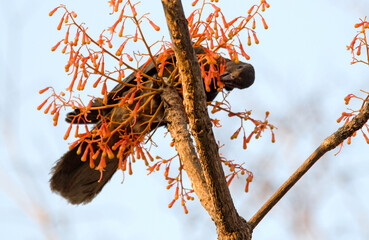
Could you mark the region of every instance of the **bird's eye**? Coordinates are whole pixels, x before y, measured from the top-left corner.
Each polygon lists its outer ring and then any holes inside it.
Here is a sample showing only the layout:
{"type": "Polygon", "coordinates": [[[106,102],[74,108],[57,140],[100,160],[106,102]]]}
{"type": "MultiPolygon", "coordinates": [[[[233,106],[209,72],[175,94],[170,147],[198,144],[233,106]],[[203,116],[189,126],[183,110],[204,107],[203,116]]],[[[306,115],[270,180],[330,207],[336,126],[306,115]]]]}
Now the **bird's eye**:
{"type": "Polygon", "coordinates": [[[239,69],[243,68],[243,66],[241,65],[239,65],[238,68],[239,69]]]}

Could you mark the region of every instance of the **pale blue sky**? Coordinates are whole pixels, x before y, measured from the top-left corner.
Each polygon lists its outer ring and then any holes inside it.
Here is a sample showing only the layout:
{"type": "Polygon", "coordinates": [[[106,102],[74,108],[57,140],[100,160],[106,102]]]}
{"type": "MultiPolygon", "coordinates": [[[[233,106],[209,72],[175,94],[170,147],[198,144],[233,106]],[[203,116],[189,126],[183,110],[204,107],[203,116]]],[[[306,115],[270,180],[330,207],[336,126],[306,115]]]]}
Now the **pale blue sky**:
{"type": "MultiPolygon", "coordinates": [[[[51,117],[35,110],[45,97],[38,94],[38,90],[50,85],[63,90],[69,80],[64,70],[65,56],[50,51],[51,47],[64,36],[56,30],[60,15],[48,16],[50,10],[62,3],[78,13],[78,20],[85,22],[96,35],[111,23],[107,1],[23,1],[0,1],[0,156],[0,230],[4,239],[43,239],[47,236],[52,239],[216,239],[215,227],[197,200],[188,203],[189,214],[185,215],[178,203],[171,209],[166,208],[174,193],[166,189],[162,173],[146,176],[144,165],[139,162],[134,165],[134,175],[126,177],[122,185],[122,174],[118,172],[91,204],[77,207],[67,204],[65,200],[50,191],[48,186],[49,172],[54,163],[69,147],[63,138],[67,125],[61,121],[57,127],[53,127],[51,117]]],[[[226,119],[222,123],[229,126],[216,131],[218,139],[226,145],[221,152],[229,158],[246,162],[248,169],[254,172],[255,177],[248,194],[243,193],[244,181],[238,181],[231,188],[236,206],[243,217],[249,219],[274,191],[326,137],[340,126],[335,121],[346,108],[343,99],[349,93],[359,93],[360,88],[368,90],[369,67],[362,65],[350,65],[351,57],[346,48],[357,31],[353,27],[358,18],[369,14],[369,4],[366,0],[308,1],[279,0],[269,2],[271,6],[264,14],[270,29],[257,28],[260,44],[251,46],[248,51],[256,71],[256,82],[250,89],[233,91],[230,98],[235,110],[252,109],[255,116],[262,119],[266,110],[271,112],[270,121],[278,127],[276,144],[272,144],[268,132],[259,140],[253,140],[246,151],[241,150],[241,142],[228,140],[237,122],[226,119]]],[[[287,195],[255,229],[253,239],[368,239],[369,209],[367,202],[369,195],[369,147],[359,133],[350,147],[345,146],[341,154],[334,157],[335,150],[325,156],[287,195]],[[296,233],[299,227],[303,230],[310,225],[312,231],[300,236],[296,233]],[[310,215],[302,215],[303,211],[309,211],[310,215]]],[[[150,11],[152,19],[162,28],[161,34],[167,34],[161,1],[142,1],[141,8],[143,12],[150,11]]],[[[252,1],[221,0],[223,12],[237,16],[246,13],[252,1]]],[[[165,146],[152,151],[152,155],[170,156],[174,153],[167,151],[170,139],[162,139],[164,129],[156,133],[155,140],[165,146]]],[[[187,13],[191,10],[189,1],[183,1],[187,13]]]]}

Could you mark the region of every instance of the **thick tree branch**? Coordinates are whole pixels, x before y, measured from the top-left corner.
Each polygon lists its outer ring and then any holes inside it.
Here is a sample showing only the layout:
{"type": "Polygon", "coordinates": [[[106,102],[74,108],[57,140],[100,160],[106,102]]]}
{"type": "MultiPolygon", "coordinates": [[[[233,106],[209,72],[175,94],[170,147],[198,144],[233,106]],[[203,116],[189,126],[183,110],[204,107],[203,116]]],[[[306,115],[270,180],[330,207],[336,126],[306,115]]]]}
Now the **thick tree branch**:
{"type": "Polygon", "coordinates": [[[210,196],[208,192],[206,183],[202,168],[198,159],[197,154],[187,127],[187,121],[183,104],[182,98],[179,96],[178,91],[170,87],[167,87],[163,89],[161,96],[165,104],[165,118],[169,132],[170,132],[180,159],[184,165],[185,170],[190,179],[193,188],[199,199],[206,211],[214,215],[214,208],[210,196]]]}
{"type": "Polygon", "coordinates": [[[219,239],[251,239],[251,233],[245,220],[240,217],[235,208],[229,191],[221,164],[217,145],[212,130],[212,125],[207,111],[205,94],[201,76],[201,70],[192,46],[186,20],[180,0],[162,0],[163,6],[177,61],[177,65],[181,76],[183,89],[184,104],[189,121],[191,132],[194,137],[199,158],[204,174],[207,186],[214,208],[214,210],[209,213],[216,225],[219,239]]]}
{"type": "Polygon", "coordinates": [[[347,124],[341,127],[334,133],[324,140],[323,142],[288,179],[271,197],[258,211],[250,220],[249,223],[252,227],[253,230],[258,224],[272,208],[289,190],[317,161],[319,159],[327,152],[333,149],[343,142],[346,138],[351,137],[353,133],[362,128],[369,118],[369,103],[367,102],[364,107],[357,116],[356,116],[347,124]]]}

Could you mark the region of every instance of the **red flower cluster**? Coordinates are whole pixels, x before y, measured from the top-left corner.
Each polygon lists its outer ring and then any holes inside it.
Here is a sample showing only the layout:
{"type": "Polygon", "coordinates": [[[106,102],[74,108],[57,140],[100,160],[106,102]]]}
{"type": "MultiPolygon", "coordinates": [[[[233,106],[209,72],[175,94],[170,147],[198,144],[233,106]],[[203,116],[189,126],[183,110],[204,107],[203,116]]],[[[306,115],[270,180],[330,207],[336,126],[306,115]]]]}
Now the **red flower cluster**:
{"type": "Polygon", "coordinates": [[[355,24],[354,28],[361,28],[357,33],[352,41],[348,47],[347,45],[347,50],[351,50],[353,60],[351,64],[357,63],[359,62],[364,63],[369,65],[369,46],[367,36],[367,29],[369,29],[369,22],[367,21],[366,20],[366,16],[364,19],[360,19],[360,23],[355,24]],[[361,54],[363,50],[362,50],[363,48],[365,53],[366,51],[366,59],[363,60],[356,58],[362,55],[361,54]]]}
{"type": "MultiPolygon", "coordinates": [[[[366,94],[366,98],[362,98],[352,94],[347,95],[344,99],[345,100],[345,104],[348,105],[352,99],[357,99],[363,102],[360,108],[361,109],[355,110],[349,109],[349,112],[343,112],[340,118],[336,119],[339,124],[343,119],[345,121],[344,124],[345,125],[362,110],[364,106],[369,100],[369,92],[366,92],[362,90],[362,92],[366,94]]],[[[366,122],[364,125],[365,127],[361,128],[360,130],[367,143],[369,144],[369,139],[367,135],[365,134],[365,130],[369,135],[369,126],[366,122]]],[[[356,136],[356,131],[352,136],[347,139],[347,144],[351,144],[351,138],[356,136]]],[[[340,152],[343,146],[343,141],[340,145],[340,148],[336,155],[340,152]]]]}
{"type": "MultiPolygon", "coordinates": [[[[143,22],[148,22],[155,31],[160,31],[160,27],[155,24],[146,14],[139,15],[136,9],[138,3],[134,3],[130,0],[109,0],[109,4],[112,9],[111,14],[117,13],[117,19],[107,30],[102,32],[97,39],[93,39],[88,33],[85,24],[76,23],[77,14],[62,5],[50,12],[50,17],[59,9],[65,10],[56,29],[65,28],[65,36],[50,50],[55,51],[60,48],[62,53],[69,57],[64,69],[72,78],[65,92],[57,93],[51,86],[41,90],[40,94],[49,90],[52,94],[38,107],[39,111],[46,106],[44,113],[53,115],[54,126],[57,125],[61,109],[69,108],[78,110],[78,114],[74,115],[63,139],[68,139],[72,130],[75,125],[75,141],[70,145],[70,149],[81,143],[77,152],[81,155],[81,161],[89,161],[90,167],[100,171],[102,176],[107,161],[115,157],[119,158],[119,167],[124,173],[128,168],[128,173],[132,174],[132,164],[138,159],[142,159],[148,167],[149,174],[160,169],[164,164],[165,168],[164,176],[168,181],[168,189],[176,185],[174,200],[169,204],[170,208],[179,197],[186,213],[186,200],[194,199],[190,195],[194,191],[184,187],[182,180],[183,164],[179,161],[179,171],[176,177],[169,177],[169,171],[173,158],[167,160],[157,157],[155,162],[151,167],[147,158],[153,163],[154,159],[149,153],[144,144],[150,131],[150,127],[157,114],[163,109],[163,102],[154,110],[151,105],[152,101],[161,91],[151,85],[164,82],[163,75],[164,71],[170,71],[171,84],[178,87],[180,92],[180,81],[174,61],[170,61],[173,54],[171,43],[161,40],[149,44],[141,27],[143,22]],[[118,103],[111,104],[109,100],[108,81],[116,82],[130,89],[125,95],[120,97],[118,103]],[[114,107],[128,109],[130,114],[124,116],[121,122],[118,123],[101,113],[106,109],[110,109],[114,107]],[[145,129],[139,133],[127,131],[124,126],[129,125],[132,129],[137,123],[137,115],[149,113],[149,117],[145,124],[145,129]],[[77,92],[81,93],[90,85],[94,88],[100,87],[101,97],[89,97],[86,105],[77,92]],[[146,53],[138,52],[129,53],[125,51],[126,45],[141,41],[146,48],[146,53]],[[87,125],[90,121],[87,116],[91,111],[98,112],[99,124],[90,129],[87,125]],[[143,70],[147,65],[154,64],[158,73],[155,77],[147,75],[143,70]],[[134,71],[135,83],[123,81],[126,71],[134,71]],[[112,141],[112,136],[119,134],[119,139],[110,148],[107,142],[112,141]],[[106,64],[105,58],[111,58],[116,61],[116,65],[112,67],[106,64]],[[128,24],[133,24],[135,31],[127,33],[124,32],[128,24]],[[101,154],[102,158],[96,167],[94,161],[101,154]],[[98,144],[99,150],[94,149],[91,144],[98,144]],[[118,41],[113,39],[117,36],[123,39],[118,41]],[[141,61],[143,66],[138,68],[141,61]]],[[[221,50],[225,50],[233,61],[238,62],[240,57],[249,58],[243,46],[239,34],[244,31],[248,33],[247,45],[251,45],[251,34],[255,43],[259,43],[255,30],[256,20],[260,19],[265,29],[269,28],[260,13],[270,6],[265,0],[261,0],[260,4],[251,6],[246,17],[241,16],[228,21],[220,9],[213,1],[203,0],[201,6],[195,9],[188,17],[189,29],[194,46],[202,46],[205,52],[197,53],[206,89],[208,92],[211,86],[221,90],[223,86],[220,77],[225,67],[224,62],[217,61],[221,54],[221,50]],[[212,9],[208,16],[203,16],[208,8],[212,9]]],[[[244,150],[253,135],[258,138],[265,129],[269,128],[272,133],[272,141],[274,141],[273,126],[269,124],[267,120],[261,121],[250,118],[251,111],[240,113],[232,113],[229,107],[225,107],[224,102],[209,103],[217,111],[226,111],[230,117],[236,116],[241,119],[241,126],[231,138],[236,138],[242,128],[244,135],[244,150]],[[246,138],[243,121],[251,121],[255,126],[254,130],[246,138]]],[[[243,168],[241,164],[237,164],[223,158],[222,162],[231,169],[231,174],[227,176],[229,184],[238,173],[248,175],[246,189],[252,180],[252,173],[243,168]]],[[[214,126],[220,126],[219,120],[213,120],[214,126]]],[[[200,0],[196,0],[191,5],[196,6],[200,0]]]]}

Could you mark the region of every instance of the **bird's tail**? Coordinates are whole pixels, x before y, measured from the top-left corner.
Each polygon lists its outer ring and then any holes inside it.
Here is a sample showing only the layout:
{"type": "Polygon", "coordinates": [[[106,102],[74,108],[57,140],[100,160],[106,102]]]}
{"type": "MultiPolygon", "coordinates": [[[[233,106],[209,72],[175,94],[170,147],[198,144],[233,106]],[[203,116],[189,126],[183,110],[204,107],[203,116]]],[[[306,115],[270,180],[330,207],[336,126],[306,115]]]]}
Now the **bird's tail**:
{"type": "MultiPolygon", "coordinates": [[[[106,183],[110,180],[117,169],[118,165],[118,159],[115,157],[111,159],[106,158],[106,165],[102,177],[101,176],[99,171],[91,169],[89,160],[85,161],[81,161],[82,154],[77,154],[78,148],[81,148],[83,153],[87,145],[86,143],[80,143],[61,157],[53,168],[52,171],[52,176],[50,180],[50,184],[52,191],[56,192],[68,200],[71,204],[85,204],[91,201],[102,189],[106,183]]],[[[95,167],[100,162],[101,156],[101,152],[94,162],[95,167]]],[[[92,144],[93,150],[96,152],[98,148],[97,144],[92,144]]]]}
{"type": "MultiPolygon", "coordinates": [[[[51,189],[59,194],[73,204],[84,204],[89,202],[101,191],[104,186],[111,178],[117,169],[119,164],[119,159],[127,160],[125,159],[132,152],[134,147],[141,141],[138,139],[153,130],[165,124],[164,120],[164,111],[161,105],[161,99],[159,95],[152,96],[148,95],[139,100],[144,108],[137,113],[133,114],[139,102],[132,102],[129,106],[119,107],[115,107],[108,113],[98,112],[98,115],[103,114],[104,116],[105,132],[107,128],[112,135],[103,139],[108,148],[113,152],[114,156],[111,160],[106,156],[104,166],[99,169],[99,171],[90,168],[90,160],[84,161],[80,161],[88,145],[93,149],[89,149],[89,157],[92,152],[96,154],[100,148],[98,143],[90,140],[90,146],[85,142],[80,143],[63,155],[52,169],[50,183],[51,189]],[[118,149],[113,150],[113,146],[120,142],[122,142],[118,149]],[[117,156],[122,146],[122,155],[118,158],[117,156]],[[77,154],[78,151],[83,154],[77,154]],[[102,176],[100,171],[103,171],[102,176]]],[[[98,122],[94,129],[100,129],[103,123],[101,119],[98,120],[91,118],[95,113],[89,113],[91,122],[98,122]]],[[[100,166],[102,153],[100,152],[95,160],[91,159],[94,166],[100,166]]],[[[79,110],[67,115],[70,122],[72,117],[80,115],[79,110]]],[[[142,92],[132,96],[137,96],[146,92],[142,92]]],[[[97,135],[95,139],[105,136],[97,135]]]]}

